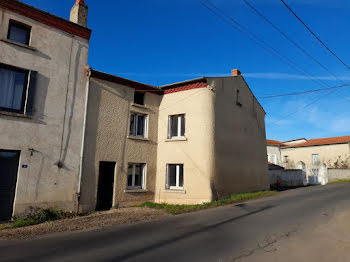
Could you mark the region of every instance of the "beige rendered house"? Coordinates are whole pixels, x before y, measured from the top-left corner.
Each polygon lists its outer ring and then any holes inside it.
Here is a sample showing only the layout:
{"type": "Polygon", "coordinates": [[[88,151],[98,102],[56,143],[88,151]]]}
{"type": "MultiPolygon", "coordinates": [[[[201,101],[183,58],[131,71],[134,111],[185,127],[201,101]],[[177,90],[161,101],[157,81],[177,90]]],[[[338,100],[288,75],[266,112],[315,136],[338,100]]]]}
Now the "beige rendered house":
{"type": "Polygon", "coordinates": [[[0,0],[0,7],[0,186],[0,220],[8,220],[14,214],[20,214],[32,207],[53,207],[69,210],[76,211],[79,193],[80,158],[84,112],[86,79],[85,72],[91,31],[85,27],[76,23],[81,12],[75,12],[76,9],[87,10],[86,5],[77,2],[74,6],[70,22],[17,1],[9,0],[0,0]]]}
{"type": "Polygon", "coordinates": [[[310,181],[309,177],[318,177],[321,170],[325,168],[340,169],[350,169],[350,136],[344,136],[340,137],[335,137],[315,139],[308,140],[304,138],[290,141],[283,142],[272,140],[267,140],[267,148],[268,154],[276,154],[278,160],[278,152],[280,152],[280,157],[283,163],[279,164],[287,169],[303,169],[306,173],[309,183],[310,181]],[[273,146],[271,141],[275,141],[273,146]]]}
{"type": "Polygon", "coordinates": [[[151,86],[89,69],[89,90],[85,137],[81,201],[80,205],[82,213],[96,209],[105,209],[115,206],[123,206],[148,200],[151,201],[183,204],[209,202],[236,192],[245,192],[269,189],[269,180],[266,166],[265,127],[264,121],[265,113],[237,69],[231,77],[206,77],[159,87],[151,86]]]}

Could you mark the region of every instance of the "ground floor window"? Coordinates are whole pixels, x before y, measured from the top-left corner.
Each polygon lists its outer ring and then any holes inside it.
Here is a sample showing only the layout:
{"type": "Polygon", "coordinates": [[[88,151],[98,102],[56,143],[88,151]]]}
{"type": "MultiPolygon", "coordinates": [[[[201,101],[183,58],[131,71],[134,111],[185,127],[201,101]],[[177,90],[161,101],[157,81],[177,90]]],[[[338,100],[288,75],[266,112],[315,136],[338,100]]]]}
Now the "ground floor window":
{"type": "Polygon", "coordinates": [[[146,166],[146,164],[142,163],[141,163],[132,163],[128,165],[127,184],[127,189],[144,189],[145,187],[146,166]]]}
{"type": "Polygon", "coordinates": [[[183,164],[168,164],[167,167],[167,175],[166,188],[169,189],[183,189],[184,179],[183,180],[183,175],[184,171],[183,164]]]}

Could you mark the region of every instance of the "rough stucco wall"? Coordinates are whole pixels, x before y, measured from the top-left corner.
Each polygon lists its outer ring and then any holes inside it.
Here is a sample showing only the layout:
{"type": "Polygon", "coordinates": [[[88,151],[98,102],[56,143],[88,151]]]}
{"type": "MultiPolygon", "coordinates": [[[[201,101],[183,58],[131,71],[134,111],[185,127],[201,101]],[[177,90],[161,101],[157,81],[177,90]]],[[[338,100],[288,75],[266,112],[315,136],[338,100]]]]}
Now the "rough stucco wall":
{"type": "Polygon", "coordinates": [[[350,169],[328,169],[328,181],[331,182],[346,179],[350,179],[350,169]]]}
{"type": "Polygon", "coordinates": [[[310,175],[310,168],[320,168],[321,164],[325,164],[328,168],[332,168],[337,162],[339,158],[344,160],[349,159],[350,155],[349,146],[348,144],[337,144],[333,145],[328,145],[307,147],[291,148],[281,149],[282,160],[284,156],[288,156],[288,163],[283,164],[286,168],[291,169],[297,168],[297,164],[301,161],[305,163],[307,176],[308,178],[310,175]],[[319,154],[320,165],[312,165],[312,154],[319,154]]]}
{"type": "Polygon", "coordinates": [[[265,190],[269,188],[269,179],[267,163],[266,138],[265,133],[265,113],[252,94],[242,77],[227,77],[225,78],[209,78],[210,85],[214,88],[215,96],[215,151],[216,159],[214,176],[212,182],[218,198],[224,197],[232,193],[257,191],[260,190],[265,190]],[[239,101],[242,105],[241,107],[236,104],[237,87],[239,90],[239,101]]]}
{"type": "Polygon", "coordinates": [[[276,164],[281,166],[282,165],[282,161],[281,156],[280,147],[278,146],[271,146],[267,145],[267,153],[270,154],[275,154],[276,156],[277,163],[276,164]]]}
{"type": "Polygon", "coordinates": [[[81,200],[81,212],[87,212],[95,209],[96,204],[99,169],[99,161],[106,161],[116,162],[113,206],[122,206],[154,199],[156,167],[157,151],[158,121],[158,108],[162,97],[156,94],[148,93],[145,94],[145,107],[133,106],[134,90],[135,89],[99,79],[91,78],[90,82],[88,108],[88,115],[86,129],[81,200]],[[127,182],[127,173],[128,163],[147,163],[146,186],[147,192],[137,193],[125,193],[127,182]],[[149,115],[148,128],[148,140],[144,141],[127,138],[129,134],[130,112],[137,112],[149,115]]]}
{"type": "Polygon", "coordinates": [[[38,71],[35,101],[35,112],[32,118],[25,118],[0,115],[0,149],[17,150],[21,151],[19,167],[26,163],[29,168],[19,168],[14,208],[14,214],[20,214],[30,206],[46,207],[48,206],[70,210],[75,210],[76,206],[79,165],[85,96],[85,67],[87,63],[88,49],[88,41],[49,27],[32,20],[0,9],[0,38],[7,39],[8,19],[13,19],[32,26],[31,41],[30,45],[38,49],[34,51],[0,41],[0,62],[32,70],[38,71]],[[54,164],[61,159],[64,163],[64,168],[60,169],[54,164]],[[28,149],[33,148],[37,151],[31,156],[28,149]],[[67,86],[68,90],[67,101],[66,100],[67,86]]]}
{"type": "Polygon", "coordinates": [[[214,154],[213,148],[214,104],[214,94],[209,88],[201,88],[178,92],[164,95],[159,110],[157,169],[156,192],[155,201],[160,202],[190,204],[212,201],[212,192],[210,183],[210,179],[213,172],[214,154]],[[166,190],[166,165],[171,163],[184,164],[184,191],[166,190]],[[168,127],[168,115],[185,114],[185,131],[186,141],[167,141],[168,127]]]}

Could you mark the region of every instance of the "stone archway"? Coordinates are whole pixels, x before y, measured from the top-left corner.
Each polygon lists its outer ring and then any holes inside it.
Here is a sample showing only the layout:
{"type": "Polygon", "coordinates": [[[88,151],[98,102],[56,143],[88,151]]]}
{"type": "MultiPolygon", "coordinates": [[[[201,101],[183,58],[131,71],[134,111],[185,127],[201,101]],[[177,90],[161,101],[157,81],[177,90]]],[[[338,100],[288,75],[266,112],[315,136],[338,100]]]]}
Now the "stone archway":
{"type": "Polygon", "coordinates": [[[303,180],[303,184],[304,186],[307,185],[306,167],[306,165],[303,161],[299,161],[298,163],[297,161],[296,168],[297,169],[298,169],[302,170],[303,180]]]}

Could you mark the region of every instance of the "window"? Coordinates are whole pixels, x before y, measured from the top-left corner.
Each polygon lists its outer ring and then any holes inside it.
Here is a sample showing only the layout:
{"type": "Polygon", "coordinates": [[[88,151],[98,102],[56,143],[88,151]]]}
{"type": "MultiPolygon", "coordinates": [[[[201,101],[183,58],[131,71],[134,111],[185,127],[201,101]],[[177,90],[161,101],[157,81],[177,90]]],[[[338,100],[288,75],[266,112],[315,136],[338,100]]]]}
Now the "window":
{"type": "Polygon", "coordinates": [[[129,134],[132,136],[141,137],[146,137],[147,135],[147,122],[148,116],[146,115],[134,113],[132,113],[130,119],[130,130],[129,134]]]}
{"type": "Polygon", "coordinates": [[[180,137],[184,137],[185,135],[185,115],[183,114],[180,115],[175,115],[169,116],[168,139],[169,138],[180,137]]]}
{"type": "Polygon", "coordinates": [[[135,104],[144,105],[144,94],[145,96],[144,92],[139,92],[135,91],[134,96],[134,102],[135,104]]]}
{"type": "Polygon", "coordinates": [[[288,156],[284,156],[284,163],[288,163],[288,156]]]}
{"type": "Polygon", "coordinates": [[[130,189],[144,189],[145,187],[145,180],[146,164],[138,163],[134,164],[130,164],[128,165],[127,182],[127,188],[130,189]]]}
{"type": "Polygon", "coordinates": [[[26,114],[31,114],[33,110],[33,103],[34,97],[35,83],[37,72],[21,69],[6,65],[0,64],[0,110],[5,111],[26,114]]]}
{"type": "Polygon", "coordinates": [[[312,164],[314,165],[318,165],[320,162],[319,158],[319,154],[312,154],[312,164]]]}
{"type": "Polygon", "coordinates": [[[241,107],[242,105],[240,101],[240,97],[239,93],[240,95],[240,90],[237,89],[236,94],[236,105],[237,105],[241,107]]]}
{"type": "Polygon", "coordinates": [[[268,154],[268,160],[270,163],[277,164],[277,158],[276,154],[268,154]]]}
{"type": "Polygon", "coordinates": [[[166,188],[169,189],[183,189],[183,173],[184,169],[183,168],[183,164],[168,164],[167,167],[167,175],[166,188]]]}
{"type": "Polygon", "coordinates": [[[9,21],[8,38],[7,36],[8,39],[25,45],[29,45],[30,37],[31,27],[16,21],[12,20],[9,21]]]}

